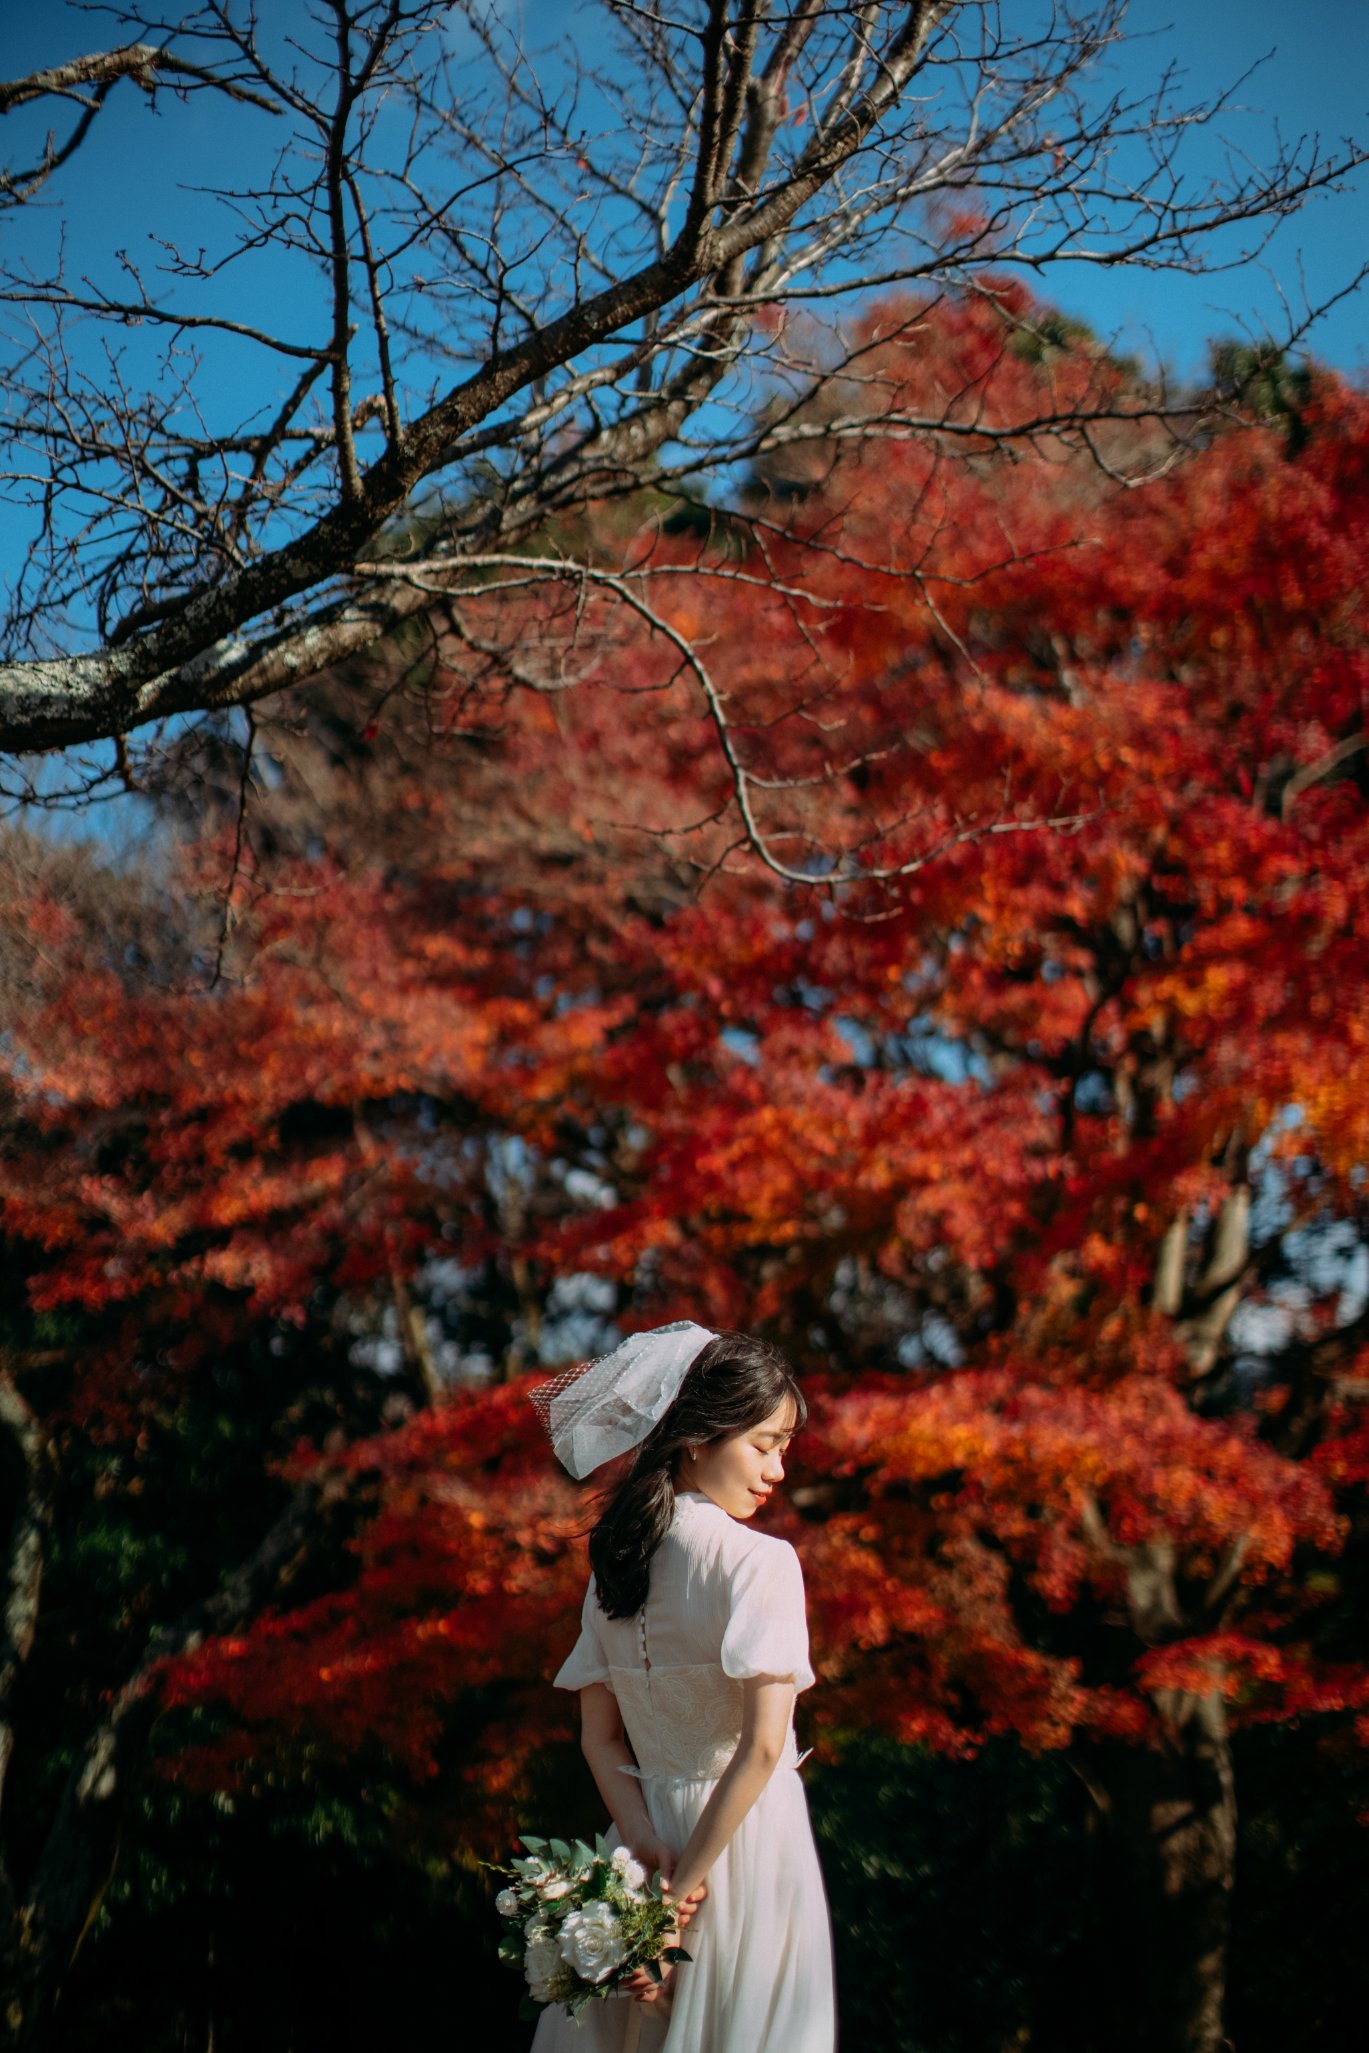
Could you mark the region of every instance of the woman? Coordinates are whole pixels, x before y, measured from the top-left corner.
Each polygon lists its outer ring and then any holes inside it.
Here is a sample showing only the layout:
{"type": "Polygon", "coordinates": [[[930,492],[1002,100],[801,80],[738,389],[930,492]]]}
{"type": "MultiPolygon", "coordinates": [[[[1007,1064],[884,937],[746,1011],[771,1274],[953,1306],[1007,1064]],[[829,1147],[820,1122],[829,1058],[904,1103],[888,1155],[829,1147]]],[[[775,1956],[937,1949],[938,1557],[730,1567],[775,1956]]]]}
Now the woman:
{"type": "Polygon", "coordinates": [[[662,1988],[640,1974],[629,1999],[592,2003],[576,2024],[557,2006],[542,2013],[532,2053],[830,2053],[835,2033],[830,1921],[802,1786],[792,1723],[795,1693],[811,1685],[801,1569],[792,1547],[749,1526],[782,1479],[784,1453],[807,1408],[783,1358],[763,1341],[683,1323],[633,1337],[613,1354],[533,1394],[560,1457],[579,1476],[635,1445],[632,1469],[610,1494],[590,1538],[591,1575],[578,1643],[554,1681],[580,1693],[582,1746],[619,1838],[648,1869],[660,1868],[681,1908],[690,1961],[671,1969],[662,1988]]]}

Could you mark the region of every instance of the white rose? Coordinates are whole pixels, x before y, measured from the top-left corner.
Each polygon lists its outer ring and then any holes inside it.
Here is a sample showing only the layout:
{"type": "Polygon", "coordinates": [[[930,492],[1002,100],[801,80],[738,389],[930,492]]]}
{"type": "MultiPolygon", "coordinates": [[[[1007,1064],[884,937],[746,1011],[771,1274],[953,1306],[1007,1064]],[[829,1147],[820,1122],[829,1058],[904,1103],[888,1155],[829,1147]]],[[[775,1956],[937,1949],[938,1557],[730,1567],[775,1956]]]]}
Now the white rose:
{"type": "Polygon", "coordinates": [[[524,1970],[530,1993],[534,2000],[540,2003],[552,2001],[552,1985],[561,1968],[561,1955],[554,1937],[550,1933],[544,1932],[532,1937],[525,1951],[524,1970]]]}
{"type": "Polygon", "coordinates": [[[520,1899],[517,1891],[512,1888],[503,1888],[495,1898],[495,1907],[498,1914],[503,1917],[510,1918],[518,1914],[520,1906],[520,1899]]]}
{"type": "Polygon", "coordinates": [[[569,1913],[560,1927],[559,1945],[562,1958],[585,1980],[595,1983],[604,1981],[624,1960],[627,1950],[617,1916],[606,1901],[596,1900],[582,1910],[569,1913]]]}
{"type": "Polygon", "coordinates": [[[524,1927],[525,1935],[530,1939],[536,1936],[540,1933],[549,1932],[552,1928],[550,1921],[545,1912],[539,1909],[526,1920],[524,1927]]]}

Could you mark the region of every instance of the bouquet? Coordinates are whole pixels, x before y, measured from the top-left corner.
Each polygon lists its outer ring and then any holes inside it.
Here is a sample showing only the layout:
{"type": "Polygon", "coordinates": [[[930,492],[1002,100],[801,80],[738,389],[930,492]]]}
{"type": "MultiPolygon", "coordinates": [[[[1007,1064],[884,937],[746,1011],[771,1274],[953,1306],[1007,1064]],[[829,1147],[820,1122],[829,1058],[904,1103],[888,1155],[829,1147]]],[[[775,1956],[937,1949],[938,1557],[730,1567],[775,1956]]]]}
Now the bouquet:
{"type": "Polygon", "coordinates": [[[493,1871],[512,1878],[496,1897],[496,1908],[508,1926],[499,1948],[500,1959],[524,1974],[529,1988],[521,2014],[535,2016],[538,2007],[563,2002],[573,2018],[593,1999],[610,1997],[633,1971],[644,1968],[658,1982],[664,1979],[662,1964],[689,1960],[690,1954],[672,1941],[677,1909],[664,1898],[659,1872],[651,1877],[625,1846],[611,1848],[600,1835],[592,1849],[583,1843],[523,1837],[525,1856],[493,1871]]]}

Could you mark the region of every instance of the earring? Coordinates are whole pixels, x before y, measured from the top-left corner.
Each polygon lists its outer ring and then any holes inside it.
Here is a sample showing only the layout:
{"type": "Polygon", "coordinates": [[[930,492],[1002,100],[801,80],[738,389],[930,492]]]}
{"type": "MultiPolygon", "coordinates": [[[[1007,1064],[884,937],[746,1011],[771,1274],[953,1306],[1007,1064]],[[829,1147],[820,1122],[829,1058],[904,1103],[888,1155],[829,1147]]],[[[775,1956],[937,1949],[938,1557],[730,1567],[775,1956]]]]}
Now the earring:
{"type": "Polygon", "coordinates": [[[690,1460],[696,1460],[698,1455],[698,1450],[697,1446],[691,1446],[688,1450],[690,1460]]]}

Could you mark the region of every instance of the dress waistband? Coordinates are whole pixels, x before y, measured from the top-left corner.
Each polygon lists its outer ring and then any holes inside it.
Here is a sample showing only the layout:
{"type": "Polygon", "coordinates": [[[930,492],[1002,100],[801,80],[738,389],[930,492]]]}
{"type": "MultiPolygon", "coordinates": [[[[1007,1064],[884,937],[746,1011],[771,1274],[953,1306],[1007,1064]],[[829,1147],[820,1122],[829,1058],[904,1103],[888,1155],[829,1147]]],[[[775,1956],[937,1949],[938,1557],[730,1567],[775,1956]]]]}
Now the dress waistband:
{"type": "MultiPolygon", "coordinates": [[[[644,1783],[649,1782],[656,1786],[685,1787],[717,1783],[725,1769],[714,1773],[683,1774],[676,1772],[657,1772],[632,1764],[619,1764],[619,1771],[644,1783]]],[[[796,1772],[809,1757],[812,1751],[811,1747],[791,1760],[781,1760],[776,1767],[782,1769],[786,1768],[796,1772]]]]}

